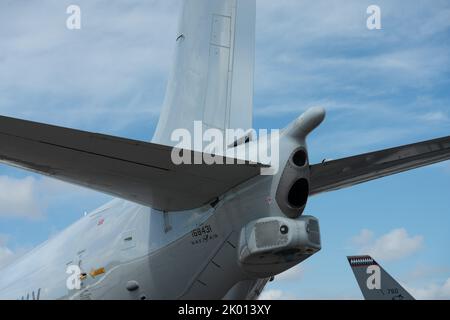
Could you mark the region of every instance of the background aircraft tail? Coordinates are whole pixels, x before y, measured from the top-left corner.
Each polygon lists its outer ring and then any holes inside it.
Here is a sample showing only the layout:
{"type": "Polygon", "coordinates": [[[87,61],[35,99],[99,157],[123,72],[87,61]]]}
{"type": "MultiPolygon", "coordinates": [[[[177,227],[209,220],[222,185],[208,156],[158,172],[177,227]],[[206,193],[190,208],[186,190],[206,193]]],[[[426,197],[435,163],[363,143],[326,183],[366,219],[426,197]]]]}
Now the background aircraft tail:
{"type": "Polygon", "coordinates": [[[362,256],[351,256],[347,257],[354,274],[365,300],[414,300],[414,298],[393,278],[371,257],[367,255],[362,256]]]}
{"type": "Polygon", "coordinates": [[[163,107],[154,137],[153,142],[166,145],[174,145],[170,138],[172,133],[175,129],[186,129],[193,133],[194,121],[203,121],[203,130],[210,128],[215,128],[223,131],[227,128],[249,130],[252,126],[253,90],[254,65],[256,0],[184,0],[184,4],[179,25],[179,31],[176,38],[175,62],[170,75],[163,107]]]}

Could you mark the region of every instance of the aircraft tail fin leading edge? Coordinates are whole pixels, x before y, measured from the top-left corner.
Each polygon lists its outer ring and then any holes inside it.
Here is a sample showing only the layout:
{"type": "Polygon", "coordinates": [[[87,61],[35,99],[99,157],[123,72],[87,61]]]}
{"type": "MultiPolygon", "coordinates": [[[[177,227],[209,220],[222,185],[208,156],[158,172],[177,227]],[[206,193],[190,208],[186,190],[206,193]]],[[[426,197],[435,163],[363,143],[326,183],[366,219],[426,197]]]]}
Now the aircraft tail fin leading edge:
{"type": "Polygon", "coordinates": [[[184,0],[184,5],[181,16],[178,34],[176,38],[175,61],[168,83],[165,99],[159,121],[153,139],[154,143],[173,146],[171,135],[175,129],[187,129],[190,133],[194,133],[194,121],[202,121],[204,130],[211,128],[223,131],[229,128],[247,130],[252,128],[255,34],[256,0],[184,0]]]}
{"type": "Polygon", "coordinates": [[[367,255],[362,256],[351,256],[347,257],[354,274],[365,300],[416,300],[393,278],[371,257],[367,255]]]}

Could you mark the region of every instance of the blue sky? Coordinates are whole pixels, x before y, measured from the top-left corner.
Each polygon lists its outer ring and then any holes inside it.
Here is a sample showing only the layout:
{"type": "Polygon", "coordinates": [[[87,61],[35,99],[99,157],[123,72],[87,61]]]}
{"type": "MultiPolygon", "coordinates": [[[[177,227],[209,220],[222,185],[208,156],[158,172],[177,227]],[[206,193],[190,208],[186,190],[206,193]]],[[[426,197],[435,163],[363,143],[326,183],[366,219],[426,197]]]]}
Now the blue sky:
{"type": "MultiPolygon", "coordinates": [[[[310,106],[323,106],[329,111],[325,123],[310,136],[309,147],[312,162],[341,157],[448,135],[450,130],[450,4],[446,1],[341,1],[257,0],[257,29],[254,128],[282,128],[310,106]],[[369,31],[366,27],[366,8],[372,4],[380,5],[382,14],[382,30],[369,31]]],[[[2,1],[0,8],[0,114],[143,140],[150,140],[157,121],[172,58],[180,0],[148,1],[30,1],[2,1]],[[67,5],[79,4],[82,10],[82,30],[69,32],[65,26],[67,5]]],[[[353,254],[370,253],[418,298],[450,298],[450,234],[450,164],[446,162],[368,183],[356,187],[311,198],[305,212],[321,219],[323,250],[298,267],[280,276],[267,287],[264,298],[328,299],[362,298],[345,257],[353,254]]],[[[1,165],[0,170],[0,265],[35,246],[108,200],[108,196],[1,165]]]]}

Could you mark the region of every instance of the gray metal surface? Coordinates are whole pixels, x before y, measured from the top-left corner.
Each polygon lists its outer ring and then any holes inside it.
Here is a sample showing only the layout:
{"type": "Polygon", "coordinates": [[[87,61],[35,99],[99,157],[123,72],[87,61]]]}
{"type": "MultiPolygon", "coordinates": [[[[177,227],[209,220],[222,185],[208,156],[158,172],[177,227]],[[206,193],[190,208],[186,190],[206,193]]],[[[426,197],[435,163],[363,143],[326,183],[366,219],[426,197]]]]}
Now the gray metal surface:
{"type": "Polygon", "coordinates": [[[371,257],[367,255],[363,256],[351,256],[347,257],[348,260],[354,274],[365,300],[416,300],[393,278],[371,257]]]}
{"type": "Polygon", "coordinates": [[[62,180],[83,186],[165,211],[185,210],[199,207],[212,201],[232,188],[260,174],[260,165],[174,165],[171,159],[172,147],[98,134],[5,117],[0,117],[0,161],[9,164],[50,176],[62,180]]]}
{"type": "Polygon", "coordinates": [[[163,107],[153,141],[162,144],[171,145],[175,143],[169,138],[175,129],[184,128],[193,133],[193,121],[203,121],[203,129],[214,128],[222,131],[228,128],[246,130],[252,128],[253,96],[255,41],[255,26],[256,0],[185,0],[178,32],[176,39],[175,59],[169,80],[163,107]]]}
{"type": "MultiPolygon", "coordinates": [[[[194,120],[203,120],[203,129],[251,128],[253,87],[255,0],[185,0],[177,41],[176,60],[169,82],[164,106],[153,142],[160,144],[153,144],[74,130],[3,117],[0,118],[0,159],[7,163],[118,196],[132,201],[116,199],[91,213],[49,240],[3,268],[0,273],[0,299],[184,299],[257,298],[270,277],[285,271],[314,252],[307,252],[295,260],[290,249],[279,252],[273,264],[264,267],[259,277],[246,271],[238,261],[241,230],[251,222],[263,219],[287,219],[294,240],[302,237],[305,243],[310,242],[312,248],[320,248],[320,234],[318,223],[311,222],[312,217],[302,216],[304,233],[295,230],[296,221],[287,218],[276,198],[280,183],[286,186],[279,199],[283,199],[294,181],[282,182],[282,174],[294,151],[300,149],[307,151],[306,135],[320,124],[326,113],[321,109],[312,109],[292,122],[279,138],[280,170],[273,176],[259,176],[260,165],[198,165],[174,166],[170,158],[172,148],[161,144],[173,145],[170,136],[174,129],[186,128],[192,133],[194,120]],[[68,289],[66,267],[77,264],[85,274],[81,289],[68,289]]],[[[309,168],[311,173],[312,194],[336,189],[449,158],[449,137],[429,142],[377,152],[299,169],[292,177],[309,179],[309,168]]],[[[249,142],[248,149],[256,148],[259,142],[249,142]]],[[[257,237],[267,243],[268,234],[257,237]]]]}
{"type": "Polygon", "coordinates": [[[319,164],[312,165],[310,168],[310,195],[318,194],[324,192],[336,190],[383,177],[450,159],[450,136],[422,142],[378,151],[337,160],[329,161],[319,164]]]}

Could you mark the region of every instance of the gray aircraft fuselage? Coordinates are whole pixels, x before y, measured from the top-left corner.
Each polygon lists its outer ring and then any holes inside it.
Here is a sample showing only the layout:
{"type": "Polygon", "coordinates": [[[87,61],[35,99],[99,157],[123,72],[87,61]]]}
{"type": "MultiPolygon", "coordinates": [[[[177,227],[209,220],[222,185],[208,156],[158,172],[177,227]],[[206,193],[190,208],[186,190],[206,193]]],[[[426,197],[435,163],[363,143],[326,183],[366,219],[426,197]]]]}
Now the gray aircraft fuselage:
{"type": "Polygon", "coordinates": [[[165,213],[118,198],[90,213],[62,232],[4,268],[0,280],[0,299],[121,299],[220,299],[225,297],[243,299],[252,295],[258,295],[268,280],[250,276],[241,269],[238,259],[239,234],[244,225],[256,219],[273,216],[283,216],[274,201],[276,185],[279,175],[255,178],[229,192],[217,203],[190,211],[165,213]],[[65,272],[69,265],[78,265],[86,275],[80,290],[69,290],[66,284],[70,275],[65,272]],[[139,288],[133,291],[126,290],[130,281],[138,282],[139,288]],[[94,276],[89,273],[104,268],[104,273],[94,276]]]}
{"type": "MultiPolygon", "coordinates": [[[[237,149],[236,158],[254,161],[244,164],[223,165],[198,164],[177,166],[171,157],[173,131],[181,128],[195,134],[195,121],[202,120],[201,129],[214,129],[222,133],[229,129],[240,128],[246,133],[252,126],[254,53],[256,0],[184,0],[176,42],[174,67],[169,78],[164,105],[152,143],[148,143],[32,122],[0,116],[0,160],[14,165],[119,197],[84,217],[68,228],[0,270],[0,299],[256,299],[269,279],[307,259],[321,249],[319,220],[304,213],[309,196],[340,189],[408,170],[450,159],[450,136],[446,137],[310,165],[306,137],[325,119],[325,110],[317,108],[310,109],[296,119],[278,135],[271,135],[267,140],[243,135],[224,143],[224,155],[230,150],[237,149]],[[269,161],[255,161],[250,156],[254,151],[277,156],[269,161]],[[258,169],[274,170],[273,175],[264,175],[258,169]]],[[[193,149],[200,155],[209,153],[201,147],[193,149]]]]}

